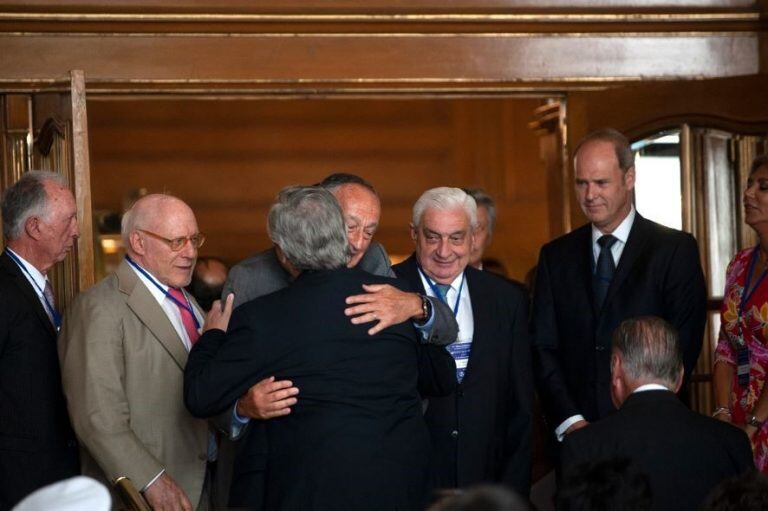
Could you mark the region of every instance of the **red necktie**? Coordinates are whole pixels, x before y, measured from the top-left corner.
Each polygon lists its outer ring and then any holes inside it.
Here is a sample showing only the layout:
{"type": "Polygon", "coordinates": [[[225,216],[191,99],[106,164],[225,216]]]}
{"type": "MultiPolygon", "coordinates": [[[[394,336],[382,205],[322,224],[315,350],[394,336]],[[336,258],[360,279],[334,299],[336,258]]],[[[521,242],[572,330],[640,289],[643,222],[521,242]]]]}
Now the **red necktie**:
{"type": "Polygon", "coordinates": [[[200,335],[197,329],[195,320],[192,314],[191,307],[180,289],[169,287],[168,293],[173,298],[175,303],[179,309],[184,327],[188,336],[190,343],[194,346],[200,335]]]}

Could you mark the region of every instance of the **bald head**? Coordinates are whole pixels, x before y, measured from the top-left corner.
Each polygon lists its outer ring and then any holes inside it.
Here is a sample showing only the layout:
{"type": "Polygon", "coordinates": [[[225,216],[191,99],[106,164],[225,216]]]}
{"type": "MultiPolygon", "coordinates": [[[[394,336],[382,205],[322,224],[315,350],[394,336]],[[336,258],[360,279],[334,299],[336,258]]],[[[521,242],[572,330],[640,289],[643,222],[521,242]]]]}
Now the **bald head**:
{"type": "Polygon", "coordinates": [[[189,284],[197,255],[197,247],[188,238],[199,235],[198,227],[194,214],[187,204],[175,197],[163,194],[152,194],[141,198],[124,214],[122,225],[122,234],[127,253],[132,259],[143,267],[162,283],[172,287],[182,287],[189,284]],[[171,240],[187,238],[179,250],[173,250],[171,240]]]}

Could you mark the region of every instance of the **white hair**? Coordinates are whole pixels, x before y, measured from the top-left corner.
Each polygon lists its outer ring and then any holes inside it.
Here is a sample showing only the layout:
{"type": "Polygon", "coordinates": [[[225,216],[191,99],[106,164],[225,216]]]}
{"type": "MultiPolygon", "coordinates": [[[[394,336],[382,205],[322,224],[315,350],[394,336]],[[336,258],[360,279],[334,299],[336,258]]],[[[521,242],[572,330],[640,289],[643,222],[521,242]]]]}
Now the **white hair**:
{"type": "Polygon", "coordinates": [[[459,188],[445,187],[438,187],[430,189],[423,193],[413,206],[413,211],[412,222],[414,227],[418,228],[424,213],[428,208],[432,208],[444,211],[452,210],[463,208],[469,219],[472,230],[477,227],[477,207],[475,199],[459,188]]]}

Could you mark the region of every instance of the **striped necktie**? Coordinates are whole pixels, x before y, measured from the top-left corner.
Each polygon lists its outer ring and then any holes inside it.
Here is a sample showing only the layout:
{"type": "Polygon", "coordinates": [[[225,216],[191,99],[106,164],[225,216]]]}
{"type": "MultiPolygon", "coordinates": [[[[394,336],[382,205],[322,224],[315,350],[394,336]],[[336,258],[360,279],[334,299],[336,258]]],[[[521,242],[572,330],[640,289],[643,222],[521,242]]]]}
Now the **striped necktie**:
{"type": "Polygon", "coordinates": [[[175,299],[174,302],[178,308],[181,315],[183,325],[188,336],[191,345],[194,345],[200,336],[196,326],[195,320],[192,315],[191,306],[189,308],[180,304],[187,304],[189,303],[181,290],[177,288],[169,288],[168,291],[169,295],[175,299]]]}

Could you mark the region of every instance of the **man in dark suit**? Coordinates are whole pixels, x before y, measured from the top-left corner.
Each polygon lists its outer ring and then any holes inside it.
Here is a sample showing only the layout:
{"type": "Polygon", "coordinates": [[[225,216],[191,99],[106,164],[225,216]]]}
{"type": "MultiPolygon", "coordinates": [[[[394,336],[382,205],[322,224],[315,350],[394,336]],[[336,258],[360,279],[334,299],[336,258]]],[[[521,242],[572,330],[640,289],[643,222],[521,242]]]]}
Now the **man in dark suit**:
{"type": "Polygon", "coordinates": [[[700,352],[705,321],[706,291],[695,239],[689,234],[667,228],[645,219],[633,209],[632,194],[635,180],[634,155],[626,138],[616,130],[606,129],[592,133],[578,146],[574,160],[576,196],[590,223],[549,243],[542,248],[538,264],[533,303],[534,359],[540,396],[551,425],[559,440],[566,434],[604,416],[615,410],[610,398],[610,335],[622,320],[639,315],[657,315],[669,321],[679,331],[687,375],[693,370],[700,352]]]}
{"type": "Polygon", "coordinates": [[[57,353],[57,337],[60,319],[47,273],[55,264],[63,260],[79,235],[75,201],[60,175],[48,172],[28,172],[5,192],[2,203],[3,233],[7,246],[0,257],[0,511],[9,509],[26,495],[43,486],[79,474],[78,448],[69,420],[61,384],[61,376],[57,353]]]}
{"type": "MultiPolygon", "coordinates": [[[[397,285],[396,281],[347,267],[349,255],[341,209],[329,191],[314,187],[284,189],[269,215],[269,233],[289,268],[299,275],[289,287],[236,308],[228,332],[224,333],[232,300],[230,296],[219,323],[214,318],[211,324],[221,328],[206,331],[189,356],[185,379],[185,403],[196,416],[213,416],[227,409],[253,384],[270,375],[292,380],[301,390],[301,397],[288,415],[266,422],[269,447],[266,492],[266,510],[351,509],[421,509],[426,488],[429,440],[421,411],[417,380],[428,376],[418,370],[419,351],[426,350],[436,356],[434,387],[448,393],[455,383],[453,362],[442,347],[420,344],[410,323],[399,323],[370,337],[367,325],[353,325],[344,314],[344,299],[366,282],[397,285]]],[[[251,492],[251,462],[262,446],[249,434],[235,463],[232,494],[251,492]]],[[[238,500],[235,505],[260,508],[261,502],[249,502],[247,496],[238,500]]]]}
{"type": "Polygon", "coordinates": [[[640,317],[624,321],[614,333],[611,363],[611,396],[619,411],[590,426],[567,436],[562,448],[562,471],[565,478],[577,473],[581,464],[619,458],[629,459],[639,471],[649,478],[654,510],[696,510],[709,493],[720,481],[754,468],[749,441],[744,432],[731,425],[690,411],[675,395],[682,385],[684,371],[682,353],[677,334],[673,327],[659,317],[640,317]]]}
{"type": "Polygon", "coordinates": [[[442,298],[453,311],[459,324],[458,340],[447,348],[456,359],[458,387],[455,392],[445,397],[429,399],[425,416],[431,435],[434,485],[444,488],[464,487],[481,482],[503,482],[524,495],[529,491],[531,455],[531,413],[532,389],[528,335],[528,295],[519,287],[500,277],[468,266],[476,223],[476,202],[461,189],[444,187],[427,190],[414,205],[411,233],[416,245],[415,255],[393,268],[397,275],[410,283],[413,288],[442,298]]]}
{"type": "MultiPolygon", "coordinates": [[[[389,284],[375,284],[371,281],[358,289],[348,299],[347,313],[354,324],[372,323],[371,334],[411,318],[430,344],[443,345],[455,341],[458,327],[450,309],[438,300],[414,293],[403,291],[389,284]],[[373,292],[361,294],[365,288],[373,292]]],[[[379,223],[381,211],[380,200],[374,187],[360,176],[338,173],[329,175],[319,184],[334,195],[342,209],[351,256],[348,265],[375,275],[394,277],[387,252],[382,245],[372,240],[379,223]]],[[[298,275],[276,246],[257,254],[235,265],[229,273],[221,299],[234,292],[234,307],[289,286],[298,275]]],[[[245,418],[268,419],[286,414],[296,401],[297,388],[288,380],[277,380],[271,377],[260,382],[247,392],[239,402],[239,410],[245,418]]],[[[220,504],[225,503],[229,493],[230,472],[237,447],[224,437],[220,445],[217,481],[217,498],[224,499],[220,504]]],[[[252,424],[251,430],[263,428],[261,424],[252,424]]],[[[248,435],[257,436],[257,432],[251,431],[248,435]]],[[[251,460],[254,467],[259,463],[255,460],[251,460]]],[[[266,452],[266,443],[262,450],[266,452]]]]}

